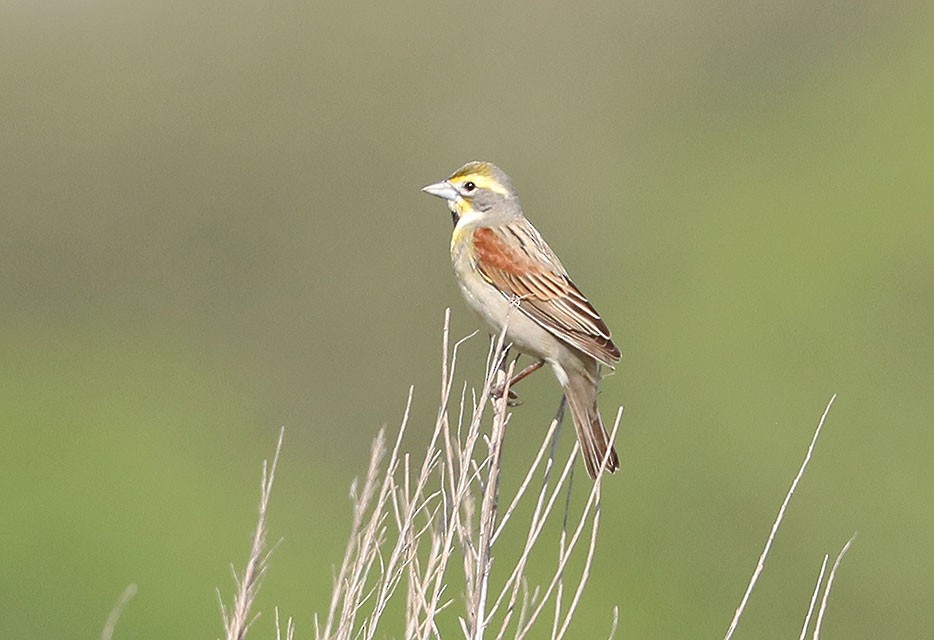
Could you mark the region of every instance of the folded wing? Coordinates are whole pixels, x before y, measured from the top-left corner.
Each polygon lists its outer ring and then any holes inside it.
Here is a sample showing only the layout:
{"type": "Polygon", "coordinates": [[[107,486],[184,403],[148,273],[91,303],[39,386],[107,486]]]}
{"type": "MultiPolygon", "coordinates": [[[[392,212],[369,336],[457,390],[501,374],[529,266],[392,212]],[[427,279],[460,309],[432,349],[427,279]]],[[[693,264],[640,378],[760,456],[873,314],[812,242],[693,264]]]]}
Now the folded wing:
{"type": "Polygon", "coordinates": [[[611,333],[599,314],[570,279],[557,257],[537,231],[527,220],[522,219],[494,228],[477,228],[473,234],[473,258],[481,275],[507,298],[517,302],[519,309],[545,329],[560,339],[609,366],[613,366],[620,358],[620,351],[611,338],[611,333]]]}

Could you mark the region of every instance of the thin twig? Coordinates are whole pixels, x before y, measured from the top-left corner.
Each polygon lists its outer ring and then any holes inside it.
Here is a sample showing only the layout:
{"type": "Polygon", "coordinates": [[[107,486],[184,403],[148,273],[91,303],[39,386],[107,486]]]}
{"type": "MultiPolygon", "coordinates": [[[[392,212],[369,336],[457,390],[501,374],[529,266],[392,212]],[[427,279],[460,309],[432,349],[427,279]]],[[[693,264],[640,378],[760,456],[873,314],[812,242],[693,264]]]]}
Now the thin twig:
{"type": "MultiPolygon", "coordinates": [[[[402,427],[391,452],[385,452],[384,436],[379,436],[365,481],[353,493],[353,524],[345,558],[336,579],[326,624],[315,624],[317,640],[363,640],[381,637],[383,615],[393,598],[402,591],[405,640],[440,640],[439,619],[461,593],[464,609],[456,615],[465,638],[482,640],[493,624],[502,638],[521,595],[519,629],[534,624],[544,602],[560,601],[554,581],[545,592],[537,586],[530,592],[524,569],[547,521],[560,517],[555,506],[570,480],[579,449],[577,443],[554,481],[549,478],[555,460],[547,454],[553,447],[561,416],[551,424],[533,463],[516,492],[501,496],[500,481],[508,422],[508,383],[512,378],[514,361],[504,370],[508,349],[504,331],[490,341],[483,385],[478,389],[463,384],[459,398],[454,396],[457,354],[468,338],[450,343],[450,311],[445,313],[442,349],[440,402],[432,435],[421,459],[401,450],[401,441],[412,398],[410,392],[402,427]],[[514,518],[524,496],[535,504],[525,547],[504,585],[491,583],[495,545],[507,521],[514,518]],[[531,480],[544,464],[545,481],[538,496],[529,495],[531,480]],[[503,395],[490,403],[491,388],[498,382],[504,383],[503,395]],[[461,588],[452,585],[452,572],[463,580],[461,588]]],[[[584,528],[591,528],[591,543],[570,607],[556,619],[556,628],[564,633],[590,571],[600,517],[592,494],[580,518],[567,534],[567,541],[559,550],[557,575],[562,575],[584,528]]]]}
{"type": "Polygon", "coordinates": [[[135,595],[137,591],[137,585],[131,583],[124,589],[110,613],[107,619],[101,635],[101,640],[111,640],[117,623],[118,622],[124,608],[135,595]]]}
{"type": "Polygon", "coordinates": [[[613,640],[614,637],[618,628],[619,618],[619,607],[614,605],[613,612],[613,618],[610,633],[607,640],[613,640]]]}
{"type": "Polygon", "coordinates": [[[820,632],[824,616],[835,577],[844,556],[855,539],[857,533],[854,533],[845,544],[837,556],[830,572],[828,578],[823,594],[820,608],[815,623],[815,627],[813,636],[813,640],[819,640],[820,632]]]}
{"type": "Polygon", "coordinates": [[[822,584],[829,556],[825,553],[817,581],[809,603],[809,606],[799,638],[799,640],[805,640],[810,624],[810,620],[812,616],[822,584]]]}
{"type": "Polygon", "coordinates": [[[273,550],[266,550],[266,521],[269,503],[285,432],[284,426],[280,431],[274,455],[271,463],[263,462],[261,493],[256,527],[252,540],[250,553],[243,574],[239,575],[232,569],[236,588],[232,609],[228,610],[221,601],[221,611],[227,640],[243,640],[256,616],[251,617],[250,611],[257,595],[268,566],[268,560],[273,550]]]}
{"type": "MultiPolygon", "coordinates": [[[[587,552],[584,568],[581,574],[576,591],[570,603],[561,628],[556,636],[556,640],[564,637],[573,616],[579,604],[584,588],[588,582],[596,548],[597,535],[599,530],[600,514],[600,496],[602,481],[607,473],[600,473],[594,484],[594,492],[596,496],[596,503],[591,528],[591,537],[587,552]]],[[[623,408],[620,406],[611,432],[609,441],[614,443],[623,413],[623,408]]],[[[601,464],[601,469],[605,468],[611,451],[608,447],[601,464]]],[[[616,625],[614,621],[614,630],[616,625]]]]}
{"type": "Polygon", "coordinates": [[[764,548],[758,560],[757,565],[748,584],[740,604],[736,610],[727,632],[724,640],[729,640],[732,636],[754,588],[764,568],[766,560],[770,551],[778,530],[783,520],[785,512],[799,482],[803,476],[809,463],[819,435],[837,394],[834,394],[826,406],[809,445],[804,459],[783,501],[776,518],[773,523],[764,548]]]}
{"type": "Polygon", "coordinates": [[[295,630],[294,621],[291,616],[287,619],[285,629],[285,634],[283,638],[279,609],[278,607],[275,607],[276,640],[293,640],[295,630]]]}

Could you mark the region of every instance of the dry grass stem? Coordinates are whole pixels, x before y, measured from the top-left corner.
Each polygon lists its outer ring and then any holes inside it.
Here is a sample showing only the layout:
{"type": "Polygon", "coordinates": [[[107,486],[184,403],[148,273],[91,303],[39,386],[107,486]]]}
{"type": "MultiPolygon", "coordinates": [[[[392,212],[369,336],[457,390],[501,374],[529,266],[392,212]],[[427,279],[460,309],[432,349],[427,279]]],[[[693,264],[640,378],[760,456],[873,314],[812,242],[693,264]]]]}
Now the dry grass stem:
{"type": "Polygon", "coordinates": [[[284,635],[283,631],[278,607],[275,607],[276,640],[294,640],[294,636],[295,628],[293,618],[289,617],[286,621],[284,635]]]}
{"type": "MultiPolygon", "coordinates": [[[[765,545],[739,606],[736,610],[725,637],[728,640],[732,637],[759,577],[764,569],[765,563],[788,506],[795,491],[809,464],[817,441],[827,417],[836,397],[835,393],[826,406],[816,428],[803,461],[783,501],[771,528],[765,545]]],[[[815,627],[814,640],[818,639],[819,630],[834,574],[843,556],[853,539],[851,538],[843,549],[835,562],[826,586],[822,603],[815,627]]],[[[801,638],[805,636],[814,607],[816,595],[819,591],[826,564],[826,557],[818,581],[806,618],[801,638]]]]}
{"type": "Polygon", "coordinates": [[[136,584],[130,584],[125,588],[108,616],[101,635],[101,640],[111,640],[117,623],[124,609],[131,599],[136,595],[137,589],[136,584]]]}
{"type": "MultiPolygon", "coordinates": [[[[507,402],[516,359],[508,363],[504,332],[490,342],[484,380],[479,392],[464,383],[454,392],[458,351],[475,333],[450,345],[450,312],[446,311],[443,331],[440,400],[434,426],[423,454],[413,455],[402,450],[413,400],[413,388],[409,392],[399,429],[390,448],[384,428],[375,437],[365,477],[351,486],[352,517],[348,541],[340,567],[334,575],[332,593],[324,621],[314,618],[315,640],[370,640],[400,632],[410,640],[439,640],[458,628],[466,640],[545,638],[558,640],[567,636],[593,567],[600,525],[603,473],[587,488],[584,497],[572,487],[580,445],[575,441],[569,454],[559,460],[556,447],[566,403],[562,400],[529,466],[514,489],[503,483],[502,465],[505,437],[510,418],[507,402]],[[507,535],[521,539],[514,554],[501,542],[507,535]],[[547,577],[536,585],[528,570],[532,566],[547,577]],[[516,521],[524,511],[530,512],[525,524],[516,521]]],[[[230,609],[220,602],[227,640],[243,640],[255,618],[250,612],[272,553],[266,550],[266,515],[284,435],[282,430],[271,465],[264,462],[258,519],[247,564],[241,576],[234,571],[236,592],[230,609]]],[[[827,403],[802,462],[779,509],[755,569],[724,639],[733,635],[764,567],[788,506],[806,470],[836,395],[827,403]]],[[[825,555],[799,639],[804,639],[814,617],[813,640],[818,640],[833,581],[855,533],[840,551],[823,585],[828,559],[825,555]]],[[[130,585],[107,620],[102,640],[110,640],[121,610],[136,590],[130,585]]],[[[294,640],[295,626],[291,617],[283,624],[275,610],[276,640],[294,640]]],[[[619,609],[614,607],[609,637],[614,638],[619,622],[619,609]]],[[[619,408],[609,438],[615,441],[623,415],[619,408]]]]}
{"type": "Polygon", "coordinates": [[[809,606],[799,638],[799,640],[805,640],[810,624],[810,622],[821,588],[829,556],[825,553],[822,563],[818,578],[813,592],[809,602],[809,606]]]}
{"type": "Polygon", "coordinates": [[[508,388],[492,400],[491,389],[496,385],[508,387],[516,361],[507,364],[503,333],[490,342],[483,386],[477,391],[463,384],[454,392],[458,352],[469,337],[450,345],[449,312],[445,316],[439,409],[428,445],[419,457],[402,453],[400,444],[407,423],[412,397],[410,393],[403,420],[392,450],[387,452],[383,432],[377,438],[362,488],[352,491],[353,513],[350,539],[337,577],[325,622],[314,626],[317,640],[370,639],[387,635],[387,611],[402,617],[405,639],[440,639],[458,628],[466,639],[527,637],[534,631],[539,637],[564,638],[590,573],[599,526],[600,479],[593,485],[579,514],[572,517],[571,477],[578,449],[575,445],[556,480],[550,478],[554,465],[553,442],[560,420],[553,421],[518,487],[503,495],[502,459],[505,436],[510,419],[507,406],[508,388]],[[544,544],[546,523],[560,529],[560,543],[547,586],[530,589],[526,570],[534,549],[544,544]],[[508,522],[514,522],[524,500],[533,511],[524,542],[514,559],[494,555],[508,522]],[[583,567],[572,583],[570,602],[563,603],[567,565],[584,539],[587,543],[580,557],[583,567]],[[541,615],[549,606],[555,610],[549,633],[541,615]],[[539,492],[530,491],[538,474],[543,478],[539,492]],[[563,512],[555,507],[563,494],[563,512]]]}
{"type": "Polygon", "coordinates": [[[821,604],[815,624],[813,636],[813,640],[819,640],[823,620],[826,610],[830,594],[835,577],[844,556],[848,551],[856,536],[855,532],[846,543],[836,557],[828,578],[822,597],[821,604]]]}
{"type": "Polygon", "coordinates": [[[613,616],[610,633],[607,640],[613,640],[617,631],[619,622],[619,609],[616,605],[613,610],[613,616]]]}
{"type": "Polygon", "coordinates": [[[268,507],[284,436],[284,427],[280,432],[272,463],[263,462],[260,501],[256,528],[253,535],[249,557],[242,575],[238,575],[235,569],[231,567],[236,589],[232,606],[228,610],[218,592],[226,640],[243,640],[255,618],[250,612],[268,565],[268,561],[272,550],[266,550],[266,537],[267,533],[266,520],[268,507]]]}

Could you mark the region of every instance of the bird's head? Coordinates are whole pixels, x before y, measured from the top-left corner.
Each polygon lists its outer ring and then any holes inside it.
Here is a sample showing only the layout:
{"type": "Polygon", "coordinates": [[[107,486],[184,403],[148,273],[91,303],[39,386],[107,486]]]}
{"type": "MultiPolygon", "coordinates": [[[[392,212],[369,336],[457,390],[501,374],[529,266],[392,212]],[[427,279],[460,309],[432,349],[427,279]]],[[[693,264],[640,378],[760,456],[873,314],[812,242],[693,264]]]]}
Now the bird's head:
{"type": "Polygon", "coordinates": [[[518,198],[514,187],[508,175],[492,163],[483,161],[473,161],[464,165],[443,181],[422,187],[422,191],[441,198],[447,202],[455,225],[481,222],[499,214],[508,215],[518,210],[518,198]]]}

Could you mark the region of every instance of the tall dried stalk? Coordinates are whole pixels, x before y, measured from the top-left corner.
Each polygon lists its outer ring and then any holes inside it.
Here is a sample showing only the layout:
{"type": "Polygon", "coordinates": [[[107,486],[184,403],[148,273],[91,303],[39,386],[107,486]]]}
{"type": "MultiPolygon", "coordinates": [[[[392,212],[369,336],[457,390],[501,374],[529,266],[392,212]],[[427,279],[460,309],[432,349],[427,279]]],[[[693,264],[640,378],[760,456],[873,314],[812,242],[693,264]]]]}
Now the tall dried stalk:
{"type": "Polygon", "coordinates": [[[404,638],[441,638],[445,621],[455,619],[466,639],[525,638],[550,608],[555,620],[548,638],[564,638],[593,563],[599,520],[601,478],[593,484],[578,518],[568,524],[570,493],[563,502],[557,499],[569,490],[578,448],[576,444],[553,483],[550,478],[555,461],[551,453],[560,418],[553,420],[523,481],[507,498],[500,493],[501,455],[508,418],[505,392],[491,403],[489,394],[495,384],[506,384],[514,371],[506,366],[502,335],[491,343],[483,386],[478,393],[463,386],[456,402],[452,398],[458,352],[466,338],[450,346],[448,312],[444,327],[441,398],[433,432],[423,456],[416,459],[401,452],[401,443],[408,421],[411,391],[401,427],[390,451],[382,431],[375,441],[367,474],[360,488],[353,491],[353,517],[349,542],[335,581],[330,605],[323,623],[316,619],[317,640],[369,639],[396,631],[384,629],[390,601],[396,595],[404,621],[404,638]],[[553,572],[545,587],[529,589],[526,570],[533,549],[541,545],[547,520],[565,519],[553,572]],[[525,541],[515,558],[494,558],[493,552],[506,524],[524,499],[535,505],[525,541]],[[571,583],[571,601],[565,602],[567,564],[579,547],[584,567],[571,583]],[[496,583],[490,578],[494,562],[505,565],[505,580],[496,583]],[[545,477],[537,494],[530,489],[538,473],[545,477]]]}
{"type": "MultiPolygon", "coordinates": [[[[491,403],[491,389],[511,379],[514,362],[506,366],[503,334],[491,342],[484,381],[479,393],[463,385],[456,401],[452,396],[458,351],[471,336],[449,345],[449,312],[445,315],[440,403],[434,427],[423,457],[403,453],[402,444],[408,423],[412,397],[411,388],[401,425],[390,449],[384,429],[375,437],[366,476],[350,488],[353,514],[346,552],[334,579],[332,595],[324,621],[315,616],[316,640],[353,640],[402,635],[407,639],[438,639],[451,636],[447,629],[458,626],[467,640],[545,637],[555,640],[566,637],[592,568],[600,522],[602,475],[591,485],[577,515],[571,518],[572,482],[579,444],[562,460],[557,459],[554,445],[564,412],[563,400],[519,486],[506,495],[501,492],[502,449],[510,417],[507,409],[508,387],[491,403]],[[543,584],[531,588],[528,570],[533,553],[547,547],[546,524],[561,521],[556,553],[547,566],[549,574],[543,584]],[[523,543],[511,558],[499,545],[508,524],[514,533],[523,526],[515,521],[523,503],[532,508],[523,543]],[[580,569],[568,576],[568,564],[576,553],[580,569]],[[402,627],[385,614],[396,609],[403,619],[402,627]],[[498,580],[490,578],[496,564],[498,580]]],[[[242,575],[234,574],[237,589],[231,609],[221,606],[227,640],[244,638],[254,618],[249,614],[267,565],[265,518],[282,440],[281,432],[272,465],[264,464],[259,516],[249,559],[242,575]]],[[[789,503],[807,467],[834,399],[830,398],[802,462],[778,512],[753,575],[727,631],[727,640],[733,635],[765,563],[789,503]]],[[[850,539],[839,553],[824,585],[827,560],[825,556],[800,637],[806,637],[817,607],[812,639],[818,640],[835,574],[854,538],[850,539]]],[[[276,609],[277,640],[292,640],[296,629],[290,617],[283,628],[276,609]]],[[[610,437],[614,440],[623,411],[619,408],[610,437]]],[[[614,610],[609,635],[612,639],[618,622],[618,610],[614,610]]]]}
{"type": "MultiPolygon", "coordinates": [[[[819,421],[798,471],[794,477],[770,529],[765,545],[739,605],[736,610],[723,640],[731,640],[759,578],[763,573],[768,556],[789,505],[798,485],[806,472],[822,429],[836,398],[835,393],[830,399],[819,421]]],[[[836,558],[824,590],[821,604],[813,631],[813,640],[819,640],[823,618],[835,575],[845,554],[855,538],[855,533],[846,543],[836,558]]],[[[822,584],[828,557],[825,555],[815,589],[812,595],[800,637],[803,640],[807,635],[817,598],[822,584]]]]}
{"type": "Polygon", "coordinates": [[[233,603],[229,609],[218,593],[226,640],[243,640],[256,616],[250,613],[261,583],[268,567],[268,561],[272,550],[267,550],[266,543],[267,530],[266,519],[276,470],[284,436],[284,427],[280,432],[272,463],[263,462],[260,503],[259,504],[257,523],[252,540],[251,549],[245,569],[240,575],[231,567],[236,589],[233,603]]]}
{"type": "Polygon", "coordinates": [[[110,613],[108,617],[101,635],[101,640],[112,640],[116,625],[125,607],[135,595],[137,591],[137,584],[130,584],[124,590],[110,613]]]}

